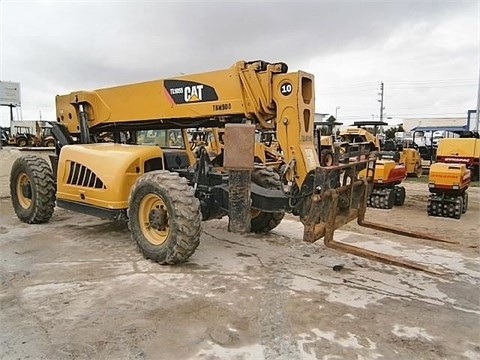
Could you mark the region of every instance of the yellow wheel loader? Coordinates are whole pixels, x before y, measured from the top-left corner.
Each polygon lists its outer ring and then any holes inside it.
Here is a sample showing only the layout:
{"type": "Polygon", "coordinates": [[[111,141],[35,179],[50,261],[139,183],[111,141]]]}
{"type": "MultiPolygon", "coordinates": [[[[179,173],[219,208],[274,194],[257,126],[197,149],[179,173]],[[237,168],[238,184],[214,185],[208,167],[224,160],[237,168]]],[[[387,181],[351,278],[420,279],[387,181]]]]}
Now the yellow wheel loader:
{"type": "Polygon", "coordinates": [[[29,156],[19,158],[13,165],[10,180],[10,190],[13,207],[19,219],[27,223],[48,222],[55,206],[114,220],[127,221],[133,238],[145,256],[162,264],[173,264],[187,260],[199,245],[202,220],[216,219],[228,215],[230,232],[268,232],[277,226],[287,212],[297,216],[304,225],[303,240],[311,242],[323,238],[326,245],[339,250],[368,258],[427,271],[434,271],[426,266],[334,241],[334,230],[355,219],[362,225],[410,236],[429,238],[434,237],[370,223],[365,220],[366,200],[370,192],[375,160],[368,147],[355,146],[331,166],[321,168],[314,144],[314,76],[304,71],[289,72],[285,63],[249,62],[239,61],[230,68],[202,73],[88,91],[77,91],[56,97],[56,122],[51,122],[52,130],[57,142],[56,155],[51,156],[51,167],[41,158],[29,156]],[[223,164],[213,164],[205,150],[197,158],[189,145],[188,129],[201,128],[225,128],[223,164]],[[283,174],[285,183],[274,170],[263,165],[254,165],[255,130],[274,132],[286,164],[283,174]],[[96,136],[106,132],[112,134],[113,143],[95,143],[96,136]],[[363,179],[358,178],[361,171],[367,172],[363,179]]]}

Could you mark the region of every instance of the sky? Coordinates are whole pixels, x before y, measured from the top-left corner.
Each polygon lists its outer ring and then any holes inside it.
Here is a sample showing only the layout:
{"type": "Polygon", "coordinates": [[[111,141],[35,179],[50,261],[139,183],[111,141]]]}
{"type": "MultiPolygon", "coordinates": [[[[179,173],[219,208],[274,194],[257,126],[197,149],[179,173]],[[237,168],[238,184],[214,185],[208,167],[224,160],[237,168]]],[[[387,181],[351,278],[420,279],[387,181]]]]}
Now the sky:
{"type": "MultiPolygon", "coordinates": [[[[335,115],[345,125],[357,120],[379,120],[380,112],[379,91],[382,81],[384,90],[384,119],[392,125],[402,123],[404,118],[421,117],[465,117],[468,110],[477,108],[480,54],[480,1],[290,1],[145,1],[141,0],[125,1],[38,1],[0,0],[0,81],[20,82],[22,107],[14,109],[14,118],[28,120],[55,120],[55,95],[80,90],[86,90],[227,68],[239,60],[261,60],[287,63],[291,71],[303,70],[315,75],[315,112],[335,115]]],[[[8,106],[0,108],[0,124],[7,125],[10,117],[8,106]]]]}

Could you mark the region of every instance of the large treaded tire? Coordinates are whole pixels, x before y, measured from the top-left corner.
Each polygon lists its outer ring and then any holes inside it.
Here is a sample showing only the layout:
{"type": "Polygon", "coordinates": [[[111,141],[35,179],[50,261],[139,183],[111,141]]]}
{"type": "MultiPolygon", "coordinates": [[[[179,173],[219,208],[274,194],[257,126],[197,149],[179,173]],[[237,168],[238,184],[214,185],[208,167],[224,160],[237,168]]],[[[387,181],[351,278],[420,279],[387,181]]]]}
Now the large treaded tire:
{"type": "MultiPolygon", "coordinates": [[[[276,212],[265,212],[252,210],[251,227],[251,232],[258,233],[266,233],[278,226],[281,222],[285,214],[284,211],[276,212]]],[[[252,171],[251,178],[252,182],[259,186],[269,189],[281,189],[282,184],[281,183],[279,174],[273,170],[273,169],[262,164],[255,164],[254,170],[252,171]]]]}
{"type": "Polygon", "coordinates": [[[20,220],[26,223],[33,224],[44,223],[49,221],[54,211],[55,203],[55,185],[52,171],[46,160],[37,156],[31,155],[27,155],[16,159],[12,166],[10,177],[10,192],[12,205],[17,216],[20,220]]]}
{"type": "Polygon", "coordinates": [[[324,167],[327,166],[332,166],[333,164],[333,153],[332,151],[328,149],[325,149],[321,151],[321,158],[320,165],[324,167]]]}
{"type": "Polygon", "coordinates": [[[176,173],[164,170],[159,170],[146,173],[138,178],[131,190],[129,198],[129,225],[133,239],[138,245],[144,256],[161,264],[173,264],[185,261],[194,253],[199,244],[201,231],[201,222],[200,201],[195,197],[193,189],[188,184],[186,179],[181,177],[176,173]],[[146,196],[157,196],[165,205],[168,216],[168,234],[162,244],[155,244],[148,240],[148,236],[143,231],[140,222],[139,212],[142,201],[146,196]]]}

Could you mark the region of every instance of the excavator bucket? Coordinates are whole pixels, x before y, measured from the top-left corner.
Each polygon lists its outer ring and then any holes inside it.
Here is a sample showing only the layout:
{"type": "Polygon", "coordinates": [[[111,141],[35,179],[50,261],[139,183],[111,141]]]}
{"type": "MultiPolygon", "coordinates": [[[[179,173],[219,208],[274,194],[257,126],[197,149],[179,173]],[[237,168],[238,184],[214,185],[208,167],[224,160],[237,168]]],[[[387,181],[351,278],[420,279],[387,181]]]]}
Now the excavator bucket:
{"type": "Polygon", "coordinates": [[[304,241],[314,242],[323,237],[326,246],[343,252],[393,265],[419,270],[438,275],[444,274],[442,272],[428,266],[394,256],[366,249],[334,240],[334,231],[343,225],[355,219],[359,225],[373,229],[410,237],[428,240],[451,243],[458,243],[415,231],[411,231],[371,222],[365,220],[367,204],[367,198],[372,188],[373,173],[375,166],[375,158],[366,157],[362,159],[360,155],[355,161],[342,164],[337,163],[330,167],[321,167],[316,169],[314,192],[311,198],[311,205],[307,215],[301,218],[304,228],[304,241]],[[366,169],[366,177],[358,178],[359,171],[366,169]]]}

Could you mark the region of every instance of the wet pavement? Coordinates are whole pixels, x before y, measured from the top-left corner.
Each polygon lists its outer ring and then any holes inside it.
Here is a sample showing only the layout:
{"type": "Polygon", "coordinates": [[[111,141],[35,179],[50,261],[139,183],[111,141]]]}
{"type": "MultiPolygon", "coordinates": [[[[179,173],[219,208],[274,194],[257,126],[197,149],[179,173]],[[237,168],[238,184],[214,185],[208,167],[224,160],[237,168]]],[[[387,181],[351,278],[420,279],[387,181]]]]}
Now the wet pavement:
{"type": "Polygon", "coordinates": [[[480,267],[477,253],[457,252],[454,247],[412,241],[400,242],[397,237],[336,231],[337,239],[435,266],[447,273],[442,277],[369,261],[325,248],[322,243],[308,244],[301,240],[303,230],[301,224],[292,218],[285,219],[270,235],[238,235],[227,232],[227,219],[204,222],[200,246],[187,263],[173,266],[162,266],[144,259],[136,248],[125,225],[58,209],[49,224],[29,225],[19,222],[12,210],[9,199],[1,199],[0,207],[0,359],[327,359],[480,359],[480,267]]]}

